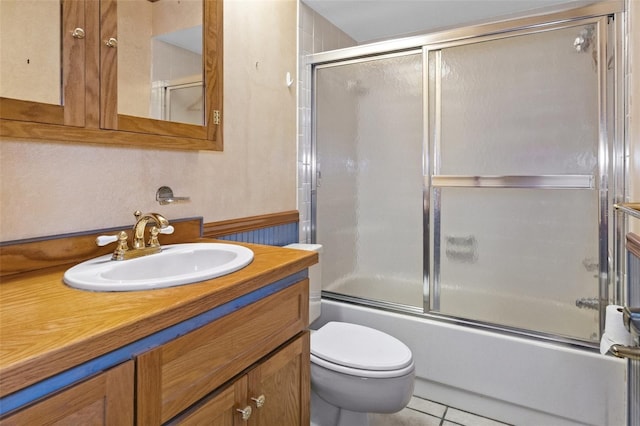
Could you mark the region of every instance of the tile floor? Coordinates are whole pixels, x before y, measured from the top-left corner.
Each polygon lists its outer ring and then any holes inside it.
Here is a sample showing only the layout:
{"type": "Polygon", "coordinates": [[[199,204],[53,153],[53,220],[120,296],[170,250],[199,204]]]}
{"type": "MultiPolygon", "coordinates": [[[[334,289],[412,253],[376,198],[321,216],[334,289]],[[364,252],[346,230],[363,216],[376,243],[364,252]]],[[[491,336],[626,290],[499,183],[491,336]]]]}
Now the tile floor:
{"type": "Polygon", "coordinates": [[[391,414],[370,414],[370,426],[480,426],[506,426],[506,424],[459,409],[451,407],[435,402],[416,397],[412,397],[411,401],[405,409],[397,413],[391,414]]]}

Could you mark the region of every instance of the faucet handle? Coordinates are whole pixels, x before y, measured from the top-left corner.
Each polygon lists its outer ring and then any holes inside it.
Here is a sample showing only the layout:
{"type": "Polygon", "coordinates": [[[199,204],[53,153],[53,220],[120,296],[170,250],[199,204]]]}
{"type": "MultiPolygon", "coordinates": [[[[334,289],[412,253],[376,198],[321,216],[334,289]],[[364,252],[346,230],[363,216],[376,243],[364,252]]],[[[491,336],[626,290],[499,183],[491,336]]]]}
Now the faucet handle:
{"type": "Polygon", "coordinates": [[[149,247],[160,247],[160,244],[158,240],[158,234],[172,234],[174,231],[174,226],[168,225],[163,228],[159,228],[156,226],[151,227],[150,238],[148,244],[149,247]]]}
{"type": "Polygon", "coordinates": [[[114,252],[112,256],[112,260],[124,260],[124,254],[128,249],[127,238],[129,237],[125,231],[121,231],[116,235],[108,236],[105,235],[96,237],[96,244],[99,246],[104,246],[112,243],[117,241],[118,245],[114,252]]]}
{"type": "Polygon", "coordinates": [[[96,245],[101,246],[105,246],[114,242],[118,241],[119,235],[101,235],[96,238],[96,245]]]}
{"type": "Polygon", "coordinates": [[[161,234],[172,234],[174,231],[175,230],[173,226],[172,225],[168,225],[168,226],[159,229],[158,232],[161,234]]]}

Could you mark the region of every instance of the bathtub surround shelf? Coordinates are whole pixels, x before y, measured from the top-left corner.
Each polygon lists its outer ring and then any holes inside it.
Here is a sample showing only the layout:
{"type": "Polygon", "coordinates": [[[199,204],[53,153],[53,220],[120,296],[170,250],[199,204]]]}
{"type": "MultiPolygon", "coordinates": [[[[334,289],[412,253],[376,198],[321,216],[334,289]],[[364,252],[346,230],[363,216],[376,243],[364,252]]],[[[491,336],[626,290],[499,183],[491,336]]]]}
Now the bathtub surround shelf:
{"type": "MultiPolygon", "coordinates": [[[[308,297],[306,269],[317,261],[316,254],[267,246],[250,245],[256,257],[249,266],[232,274],[212,280],[180,287],[141,292],[119,293],[96,293],[72,289],[62,284],[61,275],[69,264],[3,277],[0,310],[0,398],[3,417],[18,406],[10,408],[8,403],[26,389],[60,381],[68,371],[81,376],[70,379],[73,383],[81,383],[88,376],[101,372],[155,348],[165,347],[187,354],[190,350],[174,342],[175,337],[199,332],[200,327],[215,327],[216,321],[232,321],[227,318],[242,318],[240,324],[253,315],[275,315],[263,337],[249,333],[249,346],[230,361],[215,381],[209,381],[207,390],[201,390],[201,396],[214,390],[252,365],[259,366],[264,355],[281,353],[276,348],[297,336],[302,339],[293,352],[286,352],[294,359],[304,353],[308,297]],[[289,314],[278,317],[280,308],[292,313],[291,303],[282,304],[282,297],[297,301],[297,320],[289,314]],[[271,304],[267,311],[251,314],[266,303],[271,304]],[[268,337],[268,344],[261,344],[268,337]]],[[[308,377],[300,365],[292,361],[297,367],[302,381],[308,377]]],[[[181,405],[165,415],[170,416],[188,407],[181,405]]],[[[50,391],[65,388],[70,383],[61,383],[50,391]]],[[[304,407],[307,396],[301,394],[300,407],[304,407]]],[[[199,344],[219,347],[198,338],[199,344]]],[[[171,388],[173,381],[163,383],[171,388]]],[[[152,384],[155,379],[146,380],[152,384]]]]}

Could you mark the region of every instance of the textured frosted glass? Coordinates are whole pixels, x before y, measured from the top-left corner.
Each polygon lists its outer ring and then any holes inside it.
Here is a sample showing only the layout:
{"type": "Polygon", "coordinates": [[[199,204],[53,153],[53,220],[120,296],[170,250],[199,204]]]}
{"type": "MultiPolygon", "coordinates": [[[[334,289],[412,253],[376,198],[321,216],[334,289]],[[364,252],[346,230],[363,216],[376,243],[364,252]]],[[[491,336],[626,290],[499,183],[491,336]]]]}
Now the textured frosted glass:
{"type": "Polygon", "coordinates": [[[440,231],[435,240],[440,260],[440,312],[449,315],[529,330],[594,341],[598,339],[598,311],[576,307],[576,300],[598,298],[598,238],[597,191],[579,190],[553,190],[446,188],[441,190],[440,211],[440,231]]]}
{"type": "MultiPolygon", "coordinates": [[[[597,169],[598,118],[598,77],[594,51],[595,41],[583,52],[577,52],[572,43],[584,31],[593,30],[593,26],[581,26],[443,49],[441,65],[441,170],[436,174],[468,175],[592,174],[597,169]]],[[[434,82],[435,76],[432,72],[430,77],[434,82]]]]}
{"type": "Polygon", "coordinates": [[[337,293],[422,307],[423,270],[422,145],[422,57],[415,54],[318,69],[316,76],[316,134],[317,162],[321,175],[317,192],[316,241],[324,246],[322,272],[324,289],[337,293]]]}

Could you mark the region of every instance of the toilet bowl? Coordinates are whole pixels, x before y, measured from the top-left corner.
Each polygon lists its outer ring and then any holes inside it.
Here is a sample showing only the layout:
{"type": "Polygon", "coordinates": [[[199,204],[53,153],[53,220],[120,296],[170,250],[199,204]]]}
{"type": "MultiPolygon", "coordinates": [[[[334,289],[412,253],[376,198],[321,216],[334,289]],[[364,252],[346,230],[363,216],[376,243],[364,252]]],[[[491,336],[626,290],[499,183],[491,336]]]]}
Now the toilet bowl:
{"type": "MultiPolygon", "coordinates": [[[[392,413],[402,410],[408,403],[413,393],[415,369],[411,350],[399,340],[381,331],[361,325],[335,321],[331,321],[311,333],[311,426],[368,426],[368,413],[392,413]]],[[[320,316],[320,295],[321,287],[320,262],[309,269],[310,301],[310,324],[320,316]]],[[[293,244],[285,247],[311,251],[322,252],[322,246],[317,244],[293,244]]]]}
{"type": "Polygon", "coordinates": [[[355,324],[339,322],[329,322],[311,335],[311,348],[312,424],[319,426],[348,425],[352,426],[368,424],[368,413],[391,413],[399,411],[405,407],[413,394],[415,369],[411,352],[407,346],[393,337],[378,330],[355,324]]]}

